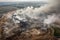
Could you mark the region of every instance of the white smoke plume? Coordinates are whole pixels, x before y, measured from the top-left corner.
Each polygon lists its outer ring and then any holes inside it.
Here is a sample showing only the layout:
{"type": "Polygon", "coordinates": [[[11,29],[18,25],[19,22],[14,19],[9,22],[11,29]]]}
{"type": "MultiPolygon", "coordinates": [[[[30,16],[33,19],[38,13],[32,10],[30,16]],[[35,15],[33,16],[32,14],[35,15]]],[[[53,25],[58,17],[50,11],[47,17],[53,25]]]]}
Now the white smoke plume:
{"type": "Polygon", "coordinates": [[[50,24],[54,23],[57,19],[57,16],[55,15],[48,15],[48,18],[44,20],[45,25],[46,24],[50,24]]]}
{"type": "Polygon", "coordinates": [[[16,10],[16,12],[14,12],[13,16],[12,16],[14,21],[16,22],[14,23],[20,23],[20,21],[24,21],[24,22],[28,21],[28,17],[30,19],[43,20],[45,20],[43,22],[47,24],[51,24],[51,23],[55,22],[56,18],[57,20],[56,16],[55,15],[58,14],[60,13],[60,8],[59,10],[60,6],[60,0],[47,0],[49,1],[48,4],[45,5],[38,8],[35,8],[31,6],[32,7],[28,7],[23,9],[16,10]],[[56,14],[51,16],[51,17],[45,14],[51,14],[49,15],[54,14],[52,13],[56,14]],[[45,18],[48,17],[47,19],[45,18]],[[44,17],[41,17],[42,16],[44,17]]]}

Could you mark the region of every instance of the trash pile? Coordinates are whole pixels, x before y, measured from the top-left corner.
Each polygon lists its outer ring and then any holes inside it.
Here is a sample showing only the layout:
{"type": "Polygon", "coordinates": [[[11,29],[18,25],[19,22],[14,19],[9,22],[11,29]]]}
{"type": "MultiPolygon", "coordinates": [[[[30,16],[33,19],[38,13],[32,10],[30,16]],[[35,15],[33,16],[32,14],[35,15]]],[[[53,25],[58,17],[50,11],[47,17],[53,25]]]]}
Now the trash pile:
{"type": "Polygon", "coordinates": [[[20,21],[20,23],[14,23],[16,22],[12,20],[14,19],[10,18],[13,17],[10,15],[13,15],[13,11],[11,14],[9,13],[2,16],[2,18],[0,18],[0,39],[3,40],[56,40],[58,39],[54,37],[54,30],[52,28],[48,28],[45,30],[46,29],[41,29],[43,28],[43,24],[39,21],[34,19],[35,20],[30,19],[29,21],[23,22],[25,21],[20,21]]]}

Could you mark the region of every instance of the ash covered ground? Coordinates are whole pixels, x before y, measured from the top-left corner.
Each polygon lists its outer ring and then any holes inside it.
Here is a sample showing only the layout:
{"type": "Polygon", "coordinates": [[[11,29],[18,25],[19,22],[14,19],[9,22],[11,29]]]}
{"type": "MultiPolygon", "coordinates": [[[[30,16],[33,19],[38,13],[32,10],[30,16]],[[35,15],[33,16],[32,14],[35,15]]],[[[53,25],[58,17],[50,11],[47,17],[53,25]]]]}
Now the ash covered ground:
{"type": "MultiPolygon", "coordinates": [[[[52,1],[53,0],[49,1],[46,5],[44,2],[44,5],[40,6],[38,4],[38,8],[37,6],[36,8],[37,4],[36,6],[31,6],[31,3],[30,6],[25,7],[23,6],[25,8],[19,8],[21,9],[18,8],[12,11],[8,12],[2,15],[4,16],[1,16],[0,21],[0,40],[60,40],[58,37],[60,36],[54,36],[56,35],[60,35],[60,31],[59,33],[60,27],[60,8],[59,10],[60,6],[60,1],[58,0],[54,0],[52,1]],[[57,29],[58,29],[58,30],[57,31],[57,29]]],[[[23,5],[24,5],[24,4],[23,3],[23,5]]],[[[41,4],[40,3],[40,5],[41,5],[41,4]]],[[[15,6],[16,6],[16,5],[15,4],[15,6]]],[[[18,6],[17,5],[17,7],[18,7],[18,6]]]]}

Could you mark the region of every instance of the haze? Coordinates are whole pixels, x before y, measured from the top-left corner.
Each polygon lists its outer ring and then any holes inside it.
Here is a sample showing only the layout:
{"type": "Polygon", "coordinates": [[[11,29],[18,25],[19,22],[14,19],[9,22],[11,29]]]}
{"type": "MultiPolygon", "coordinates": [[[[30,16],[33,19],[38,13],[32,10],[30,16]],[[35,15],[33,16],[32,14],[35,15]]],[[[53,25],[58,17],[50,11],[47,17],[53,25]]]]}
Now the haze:
{"type": "Polygon", "coordinates": [[[46,0],[0,0],[0,2],[16,2],[27,1],[48,1],[46,0]]]}

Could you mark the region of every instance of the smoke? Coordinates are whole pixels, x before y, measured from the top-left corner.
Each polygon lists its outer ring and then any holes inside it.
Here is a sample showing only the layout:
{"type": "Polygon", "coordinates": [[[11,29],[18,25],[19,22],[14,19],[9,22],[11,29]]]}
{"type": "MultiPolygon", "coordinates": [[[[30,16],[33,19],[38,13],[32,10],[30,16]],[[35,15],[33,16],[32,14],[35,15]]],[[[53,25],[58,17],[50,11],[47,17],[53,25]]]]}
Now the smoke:
{"type": "MultiPolygon", "coordinates": [[[[52,15],[49,15],[47,16],[47,19],[44,20],[44,24],[51,24],[57,21],[56,20],[59,20],[59,16],[58,15],[60,15],[60,0],[48,0],[49,5],[52,6],[50,7],[51,9],[49,11],[46,12],[51,13],[52,15]],[[50,12],[49,12],[50,11],[50,12]],[[58,15],[57,14],[58,14],[58,15]]],[[[49,9],[49,7],[48,8],[49,9]]]]}
{"type": "Polygon", "coordinates": [[[57,19],[57,16],[55,15],[48,15],[48,18],[44,20],[44,23],[49,25],[50,24],[54,23],[57,19]]]}
{"type": "MultiPolygon", "coordinates": [[[[31,20],[32,22],[32,20],[36,20],[43,23],[43,26],[45,24],[49,24],[47,25],[54,23],[55,21],[58,17],[57,16],[59,15],[55,15],[60,13],[60,8],[59,10],[60,6],[60,1],[58,0],[47,0],[49,1],[48,4],[45,5],[38,8],[35,8],[31,6],[32,7],[28,7],[23,9],[16,10],[12,16],[13,21],[16,23],[20,23],[21,21],[26,22],[31,20]]],[[[36,22],[34,21],[31,23],[36,22]]]]}
{"type": "Polygon", "coordinates": [[[58,5],[60,4],[60,0],[48,0],[49,3],[55,5],[59,4],[58,5]]]}

